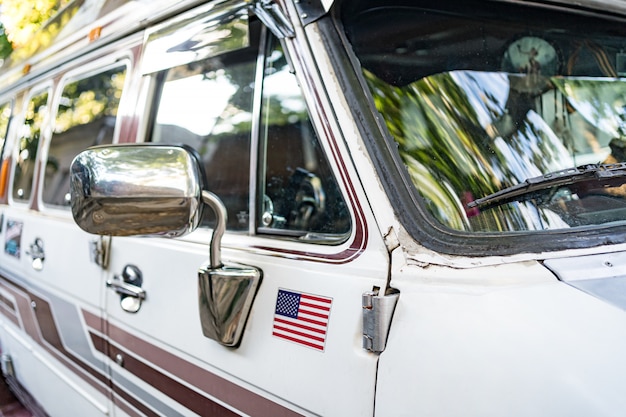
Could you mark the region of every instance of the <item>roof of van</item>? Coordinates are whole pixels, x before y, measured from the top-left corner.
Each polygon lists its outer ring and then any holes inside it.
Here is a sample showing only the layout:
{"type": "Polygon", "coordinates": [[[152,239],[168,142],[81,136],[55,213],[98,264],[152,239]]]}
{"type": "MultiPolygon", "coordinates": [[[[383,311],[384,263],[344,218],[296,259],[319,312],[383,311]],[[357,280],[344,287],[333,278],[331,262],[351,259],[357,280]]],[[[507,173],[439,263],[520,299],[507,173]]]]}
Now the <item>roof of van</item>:
{"type": "MultiPolygon", "coordinates": [[[[14,82],[24,74],[31,65],[44,65],[54,58],[60,58],[87,51],[95,41],[104,42],[124,36],[181,11],[203,3],[212,3],[199,0],[72,0],[43,25],[24,45],[14,50],[0,65],[0,88],[14,82]]],[[[225,0],[214,0],[214,5],[222,4],[225,0]]]]}
{"type": "MultiPolygon", "coordinates": [[[[86,51],[94,39],[101,41],[111,40],[140,29],[183,10],[205,3],[211,3],[217,6],[223,4],[226,0],[72,0],[52,18],[22,47],[13,51],[0,67],[0,89],[15,82],[23,76],[26,68],[30,69],[30,64],[38,64],[52,61],[52,57],[61,58],[86,51]]],[[[571,8],[594,10],[626,16],[626,1],[622,0],[497,0],[505,2],[516,2],[557,5],[561,5],[571,8]]],[[[323,11],[327,11],[336,3],[345,2],[350,0],[309,0],[317,3],[323,11]]],[[[252,3],[256,0],[238,0],[243,3],[252,3]]]]}

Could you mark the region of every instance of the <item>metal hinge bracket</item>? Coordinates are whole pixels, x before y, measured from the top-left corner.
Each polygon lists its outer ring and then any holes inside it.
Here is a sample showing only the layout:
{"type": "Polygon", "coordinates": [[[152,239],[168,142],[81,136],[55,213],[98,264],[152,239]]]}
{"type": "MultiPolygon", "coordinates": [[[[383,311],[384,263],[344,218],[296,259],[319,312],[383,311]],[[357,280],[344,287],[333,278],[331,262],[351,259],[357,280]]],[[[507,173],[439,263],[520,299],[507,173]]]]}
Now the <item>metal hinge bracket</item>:
{"type": "Polygon", "coordinates": [[[362,295],[363,329],[363,348],[371,352],[378,353],[384,351],[386,344],[393,315],[400,293],[396,290],[388,290],[386,295],[379,295],[380,290],[375,288],[371,291],[366,292],[362,295]]]}
{"type": "Polygon", "coordinates": [[[315,21],[319,19],[326,14],[326,10],[325,10],[321,1],[319,0],[295,0],[295,5],[297,9],[301,23],[304,26],[315,21]]]}
{"type": "Polygon", "coordinates": [[[90,261],[98,265],[103,269],[107,269],[109,261],[110,245],[112,239],[108,236],[101,236],[89,242],[90,250],[90,261]]]}
{"type": "Polygon", "coordinates": [[[291,38],[295,36],[295,32],[290,22],[279,6],[272,0],[257,0],[251,6],[251,8],[254,13],[273,34],[280,39],[287,38],[291,38]]]}

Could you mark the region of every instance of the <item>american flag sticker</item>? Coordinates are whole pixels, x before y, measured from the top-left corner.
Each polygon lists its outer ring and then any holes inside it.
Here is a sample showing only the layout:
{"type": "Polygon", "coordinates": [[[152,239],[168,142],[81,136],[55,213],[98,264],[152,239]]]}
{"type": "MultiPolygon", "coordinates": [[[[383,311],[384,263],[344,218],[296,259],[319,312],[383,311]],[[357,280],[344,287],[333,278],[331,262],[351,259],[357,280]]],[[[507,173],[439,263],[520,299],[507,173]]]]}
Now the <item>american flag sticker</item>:
{"type": "Polygon", "coordinates": [[[277,297],[273,326],[273,336],[309,347],[319,351],[324,351],[328,325],[332,302],[332,298],[321,296],[279,289],[277,297]]]}

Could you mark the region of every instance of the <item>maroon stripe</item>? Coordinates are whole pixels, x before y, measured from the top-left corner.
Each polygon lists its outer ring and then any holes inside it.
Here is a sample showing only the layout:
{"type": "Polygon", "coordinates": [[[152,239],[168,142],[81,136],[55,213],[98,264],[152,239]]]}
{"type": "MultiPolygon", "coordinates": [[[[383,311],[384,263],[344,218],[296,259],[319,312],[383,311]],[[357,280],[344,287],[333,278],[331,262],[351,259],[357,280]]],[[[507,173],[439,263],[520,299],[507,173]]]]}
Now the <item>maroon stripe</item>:
{"type": "Polygon", "coordinates": [[[90,327],[102,333],[101,328],[104,328],[104,325],[107,322],[100,317],[86,310],[82,310],[83,316],[88,327],[90,327]]]}
{"type": "MultiPolygon", "coordinates": [[[[123,368],[129,372],[136,375],[152,386],[196,413],[202,415],[220,417],[232,417],[237,416],[237,414],[176,381],[150,366],[144,363],[128,352],[118,347],[106,343],[104,339],[96,334],[90,333],[95,346],[102,353],[108,356],[115,361],[120,354],[123,359],[123,368]]],[[[113,385],[115,393],[119,395],[135,407],[147,415],[152,415],[153,413],[135,399],[129,396],[128,393],[122,390],[114,383],[113,385]]]]}
{"type": "Polygon", "coordinates": [[[185,386],[152,367],[141,361],[128,352],[116,346],[109,344],[109,357],[114,361],[117,355],[122,355],[123,359],[123,368],[129,372],[137,376],[153,387],[197,414],[218,417],[235,417],[237,414],[191,389],[185,386]]]}
{"type": "MultiPolygon", "coordinates": [[[[127,371],[138,376],[150,385],[169,397],[188,408],[196,414],[219,417],[233,417],[237,415],[228,409],[205,397],[142,362],[126,351],[115,346],[109,344],[101,337],[93,333],[90,333],[95,346],[99,351],[108,356],[111,360],[116,361],[118,355],[123,358],[123,368],[127,371]]],[[[157,414],[114,382],[112,386],[115,394],[122,398],[138,410],[148,416],[159,416],[157,414]]]]}
{"type": "Polygon", "coordinates": [[[52,316],[50,305],[43,299],[34,295],[21,286],[3,276],[0,276],[4,281],[1,285],[16,298],[19,314],[22,319],[26,333],[39,345],[63,364],[70,370],[101,393],[107,395],[108,377],[102,374],[66,350],[61,341],[56,325],[52,316]],[[31,304],[31,300],[35,301],[35,308],[31,304]]]}
{"type": "Polygon", "coordinates": [[[1,304],[0,305],[0,309],[2,316],[12,322],[15,326],[20,327],[19,321],[17,317],[14,312],[14,311],[9,310],[5,305],[1,304]]]}
{"type": "MultiPolygon", "coordinates": [[[[150,417],[156,417],[159,415],[138,400],[133,397],[126,391],[113,382],[111,384],[111,388],[117,397],[116,404],[121,407],[124,404],[128,404],[143,414],[150,417]]],[[[93,344],[96,349],[103,354],[110,357],[109,350],[105,339],[102,337],[90,331],[89,333],[93,344]]],[[[128,406],[126,406],[127,411],[128,413],[128,406]]],[[[115,360],[114,356],[112,359],[115,360]]]]}
{"type": "MultiPolygon", "coordinates": [[[[129,401],[122,397],[129,395],[125,391],[120,389],[115,385],[113,383],[111,388],[113,392],[113,400],[118,409],[122,410],[126,414],[131,417],[143,417],[147,414],[139,412],[137,408],[133,408],[130,404],[129,401]],[[119,393],[116,391],[122,391],[119,393]]],[[[136,401],[132,397],[131,400],[136,401]]]]}
{"type": "Polygon", "coordinates": [[[56,324],[54,321],[49,303],[41,298],[31,293],[30,297],[35,303],[33,310],[38,323],[41,334],[44,340],[59,351],[63,351],[63,345],[60,338],[56,324]]]}
{"type": "MultiPolygon", "coordinates": [[[[109,323],[109,335],[111,340],[131,352],[137,352],[138,356],[193,386],[224,403],[228,404],[246,414],[261,417],[289,417],[301,415],[264,397],[216,375],[171,353],[157,347],[109,323]]],[[[160,378],[160,376],[152,374],[153,375],[137,375],[145,380],[147,376],[160,378]]],[[[183,400],[182,405],[188,406],[187,402],[183,400]]],[[[152,384],[152,380],[145,381],[152,384]]]]}
{"type": "Polygon", "coordinates": [[[112,384],[112,389],[114,393],[117,397],[115,399],[115,403],[118,407],[122,408],[123,403],[124,405],[125,411],[130,414],[132,414],[128,412],[131,411],[135,413],[139,412],[143,415],[149,417],[159,417],[160,415],[152,410],[142,403],[137,399],[133,397],[125,390],[120,387],[116,384],[112,384]],[[131,408],[129,411],[129,407],[135,407],[131,408]]]}
{"type": "Polygon", "coordinates": [[[30,300],[25,293],[25,290],[15,284],[2,275],[0,277],[3,281],[0,285],[14,296],[17,304],[18,315],[21,319],[24,330],[33,340],[39,344],[41,343],[41,339],[39,333],[32,311],[30,300]],[[14,289],[15,286],[18,289],[14,289]]]}
{"type": "MultiPolygon", "coordinates": [[[[102,374],[87,364],[82,360],[67,350],[62,342],[52,314],[51,308],[49,303],[43,299],[33,294],[30,294],[31,299],[35,301],[36,305],[34,309],[35,313],[43,339],[58,351],[58,354],[43,344],[41,345],[58,358],[62,358],[68,360],[74,365],[86,372],[97,381],[105,385],[109,385],[108,377],[102,374]]],[[[102,393],[106,393],[102,386],[96,383],[90,384],[102,393]]],[[[83,378],[89,382],[89,378],[83,378]]]]}
{"type": "Polygon", "coordinates": [[[0,295],[0,304],[4,305],[5,308],[9,310],[12,310],[14,314],[15,312],[15,306],[13,302],[8,298],[1,294],[0,295]]]}
{"type": "Polygon", "coordinates": [[[15,326],[20,327],[19,321],[16,310],[15,305],[10,299],[2,294],[0,294],[0,310],[3,312],[2,315],[13,323],[15,326]]]}

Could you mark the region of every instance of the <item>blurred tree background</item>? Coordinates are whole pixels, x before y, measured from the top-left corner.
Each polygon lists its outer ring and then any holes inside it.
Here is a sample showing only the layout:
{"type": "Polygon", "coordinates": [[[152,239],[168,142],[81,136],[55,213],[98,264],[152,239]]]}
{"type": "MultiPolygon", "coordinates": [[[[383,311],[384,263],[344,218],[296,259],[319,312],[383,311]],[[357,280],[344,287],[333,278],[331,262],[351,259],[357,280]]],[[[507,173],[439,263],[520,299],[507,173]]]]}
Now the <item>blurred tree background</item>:
{"type": "Polygon", "coordinates": [[[19,0],[0,0],[0,59],[4,59],[14,50],[26,45],[32,37],[45,22],[59,10],[70,2],[70,0],[33,0],[29,1],[19,0]]]}

